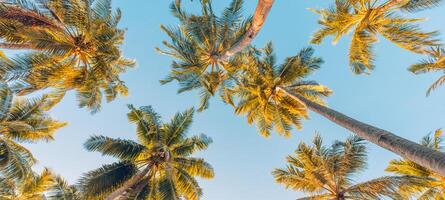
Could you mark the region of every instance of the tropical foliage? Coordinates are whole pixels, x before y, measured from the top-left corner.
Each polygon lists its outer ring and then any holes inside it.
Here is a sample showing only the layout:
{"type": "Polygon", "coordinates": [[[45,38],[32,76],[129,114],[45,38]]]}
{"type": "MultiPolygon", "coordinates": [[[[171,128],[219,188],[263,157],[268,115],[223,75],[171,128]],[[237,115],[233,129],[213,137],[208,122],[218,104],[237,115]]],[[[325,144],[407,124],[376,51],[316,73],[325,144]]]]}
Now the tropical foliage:
{"type": "MultiPolygon", "coordinates": [[[[307,109],[317,112],[331,121],[380,146],[395,153],[445,175],[445,161],[437,163],[433,160],[440,160],[445,154],[431,150],[388,131],[366,124],[325,106],[322,97],[328,96],[332,91],[316,82],[300,80],[318,68],[321,63],[321,58],[312,58],[313,51],[309,48],[302,51],[299,55],[287,59],[284,64],[275,68],[275,60],[270,46],[266,47],[263,54],[265,58],[261,58],[261,53],[254,47],[250,47],[243,52],[239,53],[232,59],[241,61],[240,65],[235,65],[236,73],[227,73],[230,83],[220,89],[220,93],[223,100],[227,103],[234,105],[237,114],[247,114],[248,123],[256,123],[261,134],[265,136],[270,135],[270,131],[275,128],[281,135],[289,136],[292,126],[300,127],[300,120],[307,117],[307,109]],[[378,139],[385,136],[386,140],[378,139]]],[[[434,33],[428,33],[420,36],[416,33],[417,29],[404,23],[413,21],[392,17],[390,24],[385,24],[384,28],[390,29],[395,28],[391,33],[395,36],[385,32],[386,36],[398,41],[398,46],[402,45],[411,50],[435,45],[434,40],[428,38],[434,33]],[[403,23],[400,27],[391,23],[394,23],[403,23]]],[[[178,53],[183,47],[189,47],[188,51],[180,51],[186,53],[194,53],[186,58],[195,55],[199,46],[191,44],[189,38],[195,38],[189,33],[195,30],[182,29],[176,32],[166,31],[170,35],[180,35],[172,37],[173,44],[180,44],[176,47],[165,42],[172,52],[163,52],[176,58],[186,54],[178,53]]],[[[196,75],[190,79],[190,71],[183,69],[194,65],[190,63],[182,65],[185,67],[174,67],[177,63],[173,61],[173,68],[170,76],[166,81],[179,80],[179,76],[185,76],[188,81],[179,81],[181,87],[180,92],[184,89],[183,85],[187,85],[186,90],[201,88],[196,75]],[[191,82],[195,81],[195,87],[188,87],[191,82]]],[[[371,9],[372,16],[381,16],[380,11],[386,11],[400,3],[390,2],[376,9],[371,9]]],[[[201,90],[202,102],[199,111],[207,107],[208,100],[212,94],[201,90]]],[[[178,0],[173,6],[175,16],[188,16],[178,9],[178,0]]],[[[361,3],[358,1],[336,1],[340,5],[351,6],[361,3]]],[[[206,20],[199,19],[194,27],[206,27],[206,20]]],[[[203,14],[207,13],[206,8],[212,4],[204,3],[203,14]]],[[[361,1],[368,8],[375,5],[361,1]]],[[[209,33],[213,29],[209,31],[202,31],[199,33],[209,33]]],[[[207,63],[205,69],[213,63],[207,63]]],[[[331,23],[336,20],[327,20],[331,23]]],[[[367,19],[364,23],[372,21],[367,19]]],[[[341,27],[348,27],[343,25],[337,25],[341,27]]]]}
{"type": "Polygon", "coordinates": [[[248,123],[256,123],[260,133],[264,136],[269,136],[272,129],[275,129],[280,135],[289,136],[293,126],[301,129],[301,119],[307,118],[307,109],[305,104],[298,100],[289,96],[286,94],[277,90],[279,88],[286,88],[295,92],[311,100],[320,104],[324,104],[323,97],[329,96],[332,92],[328,88],[319,84],[314,81],[305,80],[311,73],[318,69],[323,62],[321,58],[313,56],[314,52],[313,48],[303,48],[297,55],[286,58],[283,64],[277,65],[271,42],[265,48],[261,50],[261,56],[254,56],[251,60],[250,64],[242,73],[239,79],[239,84],[229,90],[229,95],[228,102],[234,102],[235,112],[241,115],[246,115],[248,123]]]}
{"type": "MultiPolygon", "coordinates": [[[[111,0],[0,0],[0,200],[100,200],[132,199],[141,200],[198,200],[204,195],[197,178],[211,179],[215,176],[212,166],[203,159],[193,156],[199,151],[206,150],[213,141],[205,135],[188,135],[195,111],[191,109],[175,114],[171,121],[164,123],[150,105],[137,108],[129,104],[128,121],[136,125],[136,141],[99,135],[90,137],[84,144],[85,149],[118,159],[113,163],[104,165],[83,175],[75,186],[46,168],[39,173],[31,171],[37,160],[22,144],[53,140],[55,132],[66,124],[52,119],[47,111],[62,100],[69,91],[76,91],[79,107],[85,107],[93,113],[100,111],[103,99],[109,102],[128,93],[128,89],[119,76],[135,65],[135,61],[125,58],[121,49],[126,31],[118,26],[122,14],[119,9],[113,11],[111,0]],[[47,92],[40,98],[21,98],[16,96],[47,92]],[[15,50],[13,56],[6,55],[3,50],[15,50]]],[[[271,42],[263,48],[255,48],[251,43],[262,27],[275,0],[259,0],[252,17],[242,17],[244,0],[234,0],[217,16],[210,0],[199,0],[200,12],[196,14],[185,11],[181,0],[175,0],[169,7],[179,26],[160,26],[170,40],[163,41],[164,49],[156,48],[157,52],[173,57],[170,74],[160,83],[178,82],[179,93],[197,90],[201,99],[198,112],[208,108],[210,99],[218,94],[222,101],[232,106],[236,114],[246,116],[248,124],[255,124],[262,136],[268,137],[274,131],[283,136],[290,136],[293,128],[302,129],[301,120],[308,118],[308,109],[357,134],[342,142],[338,141],[329,146],[324,145],[321,137],[316,134],[311,145],[301,142],[294,154],[287,157],[287,167],[273,171],[276,182],[294,190],[304,192],[310,196],[300,199],[398,199],[445,200],[445,155],[441,129],[423,138],[420,145],[381,129],[356,120],[326,106],[324,99],[332,93],[330,89],[306,78],[321,67],[323,60],[315,56],[312,47],[305,48],[278,64],[271,42]],[[362,138],[404,157],[398,160],[392,160],[386,170],[395,174],[361,182],[353,180],[366,168],[367,151],[362,138]]],[[[332,36],[334,44],[352,32],[349,50],[350,65],[355,73],[370,73],[374,68],[375,54],[372,48],[381,37],[408,51],[429,56],[408,69],[415,74],[441,71],[445,72],[445,51],[437,38],[438,32],[421,30],[419,23],[425,19],[409,18],[403,11],[413,12],[437,6],[441,0],[334,0],[334,4],[330,9],[311,10],[320,15],[320,28],[313,36],[311,42],[318,45],[327,37],[332,36]]],[[[445,83],[445,76],[441,76],[427,91],[427,95],[445,83]]]]}
{"type": "Polygon", "coordinates": [[[414,181],[412,177],[396,177],[386,176],[359,183],[353,181],[357,174],[365,168],[366,164],[366,149],[362,139],[353,135],[343,142],[337,141],[332,146],[324,146],[321,136],[317,135],[313,138],[312,145],[301,142],[294,154],[287,157],[288,167],[281,169],[277,169],[273,171],[273,175],[276,181],[288,188],[310,194],[310,196],[301,199],[310,200],[308,199],[327,200],[334,199],[338,200],[355,199],[380,199],[384,197],[389,197],[395,199],[400,198],[398,191],[398,187],[406,184],[410,184],[414,181]]]}
{"type": "Polygon", "coordinates": [[[221,54],[231,47],[244,36],[245,32],[248,28],[250,20],[243,20],[242,13],[243,0],[233,0],[228,8],[224,9],[220,17],[216,16],[213,11],[211,1],[201,1],[201,7],[202,11],[201,15],[190,14],[184,11],[181,7],[181,1],[178,0],[171,4],[171,10],[173,14],[179,21],[179,26],[169,27],[161,26],[162,30],[171,38],[171,42],[164,41],[167,50],[156,49],[161,53],[172,57],[176,60],[172,63],[170,75],[161,81],[162,85],[172,81],[176,81],[180,84],[179,93],[192,90],[199,90],[201,100],[198,111],[201,111],[208,107],[210,98],[219,92],[223,97],[226,93],[226,89],[232,85],[234,76],[236,76],[237,70],[245,64],[242,53],[236,55],[227,60],[218,59],[221,54]]]}
{"type": "Polygon", "coordinates": [[[47,102],[47,98],[45,97],[31,99],[13,98],[13,93],[6,84],[0,84],[0,125],[1,129],[0,136],[0,175],[7,179],[21,179],[27,176],[31,172],[31,168],[36,161],[31,152],[21,145],[19,142],[33,142],[53,140],[53,136],[58,129],[66,125],[65,123],[59,122],[51,118],[43,108],[47,102]]]}
{"type": "Polygon", "coordinates": [[[59,102],[65,95],[67,91],[76,90],[80,107],[88,107],[93,113],[99,111],[103,96],[110,102],[119,95],[127,95],[128,91],[123,81],[119,80],[119,76],[135,63],[123,57],[120,47],[124,39],[124,30],[117,28],[121,15],[120,9],[113,13],[110,0],[81,1],[77,0],[41,0],[37,1],[25,0],[8,0],[0,3],[0,37],[2,41],[0,48],[32,50],[27,53],[0,62],[1,72],[3,79],[19,83],[22,87],[21,94],[26,94],[31,92],[48,88],[53,89],[49,96],[53,104],[59,102]]]}
{"type": "Polygon", "coordinates": [[[90,151],[96,151],[108,156],[116,157],[120,161],[105,165],[84,175],[80,181],[81,190],[86,197],[103,198],[113,192],[122,188],[124,192],[118,195],[133,199],[142,199],[171,200],[180,199],[197,200],[202,195],[202,191],[195,177],[208,178],[213,178],[214,174],[212,167],[201,158],[191,157],[195,152],[206,149],[212,140],[205,135],[187,136],[187,132],[192,122],[194,110],[190,109],[175,115],[169,123],[161,123],[159,115],[153,111],[151,107],[145,106],[137,109],[129,105],[128,121],[137,125],[137,142],[123,139],[115,139],[104,136],[92,136],[85,144],[85,148],[90,151]]]}
{"type": "MultiPolygon", "coordinates": [[[[403,175],[414,176],[419,177],[424,179],[423,184],[416,187],[406,186],[402,186],[399,191],[399,193],[405,195],[405,199],[413,196],[417,199],[422,200],[438,200],[445,199],[445,177],[433,171],[419,165],[414,162],[407,160],[392,160],[386,170],[386,171],[394,173],[398,175],[403,175]]],[[[438,128],[433,135],[434,136],[428,135],[421,139],[421,144],[430,148],[440,151],[444,151],[442,132],[442,130],[438,128]]]]}
{"type": "MultiPolygon", "coordinates": [[[[421,60],[420,63],[415,64],[410,67],[409,70],[415,74],[419,74],[431,72],[435,72],[440,71],[445,72],[445,48],[441,48],[437,47],[439,48],[433,48],[427,51],[428,55],[429,53],[430,58],[428,59],[421,60]]],[[[443,75],[430,86],[427,91],[427,95],[429,95],[432,91],[445,83],[445,75],[443,75]]]]}
{"type": "Polygon", "coordinates": [[[62,198],[62,196],[54,196],[53,194],[63,192],[60,189],[60,184],[61,177],[57,176],[53,172],[46,168],[40,173],[32,173],[23,180],[19,181],[2,177],[0,177],[0,199],[5,200],[57,200],[55,199],[76,200],[73,198],[62,198]]]}
{"type": "Polygon", "coordinates": [[[422,19],[408,18],[403,15],[397,13],[398,10],[403,9],[414,10],[431,6],[437,3],[437,0],[419,1],[391,0],[383,2],[376,0],[335,0],[334,6],[329,9],[313,10],[322,17],[318,22],[322,27],[313,35],[311,42],[319,45],[326,36],[333,36],[333,43],[336,43],[348,33],[352,32],[352,36],[349,51],[349,59],[352,70],[356,73],[369,73],[374,67],[374,53],[372,49],[374,45],[378,40],[379,35],[400,47],[415,53],[424,53],[430,47],[440,44],[436,38],[437,32],[423,32],[416,23],[424,20],[422,19]]]}

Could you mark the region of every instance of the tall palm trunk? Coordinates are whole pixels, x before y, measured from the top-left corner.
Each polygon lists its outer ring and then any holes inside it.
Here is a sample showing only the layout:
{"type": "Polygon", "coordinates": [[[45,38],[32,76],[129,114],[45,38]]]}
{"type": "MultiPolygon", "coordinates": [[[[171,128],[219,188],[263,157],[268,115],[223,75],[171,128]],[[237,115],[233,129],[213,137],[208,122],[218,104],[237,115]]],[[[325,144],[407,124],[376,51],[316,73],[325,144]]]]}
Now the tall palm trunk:
{"type": "Polygon", "coordinates": [[[216,59],[219,60],[223,61],[242,50],[250,44],[256,36],[262,27],[264,23],[275,0],[258,0],[258,3],[254,13],[252,23],[250,27],[246,32],[240,41],[219,55],[216,59]]]}
{"type": "Polygon", "coordinates": [[[114,200],[118,198],[120,196],[127,190],[135,185],[140,181],[142,180],[144,176],[146,176],[149,172],[151,168],[151,167],[150,163],[144,170],[138,173],[125,182],[122,186],[114,191],[105,198],[105,200],[114,200]]]}
{"type": "Polygon", "coordinates": [[[313,111],[323,116],[333,122],[351,131],[361,137],[400,156],[404,158],[412,161],[422,166],[430,169],[444,176],[445,176],[445,153],[440,152],[421,145],[398,136],[388,131],[367,124],[354,119],[334,110],[311,101],[302,96],[284,88],[277,87],[277,91],[281,91],[290,97],[305,104],[309,110],[313,111]]]}
{"type": "Polygon", "coordinates": [[[148,185],[150,180],[150,176],[147,176],[147,177],[140,181],[135,185],[132,187],[131,187],[130,191],[129,191],[120,197],[119,200],[132,199],[136,199],[136,196],[137,198],[139,194],[144,188],[144,187],[148,185]]]}

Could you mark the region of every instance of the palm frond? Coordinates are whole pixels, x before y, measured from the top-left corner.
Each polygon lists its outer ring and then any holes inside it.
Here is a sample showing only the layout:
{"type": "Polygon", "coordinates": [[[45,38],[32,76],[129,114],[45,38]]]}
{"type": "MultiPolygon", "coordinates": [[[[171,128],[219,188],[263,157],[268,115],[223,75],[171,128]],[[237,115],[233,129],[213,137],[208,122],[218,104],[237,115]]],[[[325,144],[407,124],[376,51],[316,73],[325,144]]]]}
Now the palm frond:
{"type": "Polygon", "coordinates": [[[129,162],[118,162],[112,164],[106,165],[94,170],[87,173],[83,175],[79,181],[79,185],[82,192],[86,197],[104,197],[108,193],[112,191],[118,187],[136,173],[137,169],[135,165],[129,162]]]}
{"type": "Polygon", "coordinates": [[[134,160],[143,152],[145,148],[144,146],[130,140],[119,139],[115,139],[104,136],[92,136],[84,143],[84,147],[89,151],[94,151],[102,153],[104,155],[112,156],[121,160],[134,160]]]}

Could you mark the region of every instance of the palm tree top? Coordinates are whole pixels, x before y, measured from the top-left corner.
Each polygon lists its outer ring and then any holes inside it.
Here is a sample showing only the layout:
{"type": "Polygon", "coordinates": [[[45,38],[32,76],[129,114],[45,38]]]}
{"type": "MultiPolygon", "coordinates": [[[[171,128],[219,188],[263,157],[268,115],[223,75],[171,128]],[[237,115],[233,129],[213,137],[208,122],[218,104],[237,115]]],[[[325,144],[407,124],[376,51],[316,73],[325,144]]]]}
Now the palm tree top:
{"type": "Polygon", "coordinates": [[[149,106],[144,106],[139,108],[129,105],[128,120],[136,125],[137,142],[120,138],[115,139],[104,136],[92,136],[85,144],[85,148],[90,151],[96,151],[119,160],[115,163],[103,166],[84,175],[80,182],[82,192],[89,196],[104,197],[126,185],[132,178],[137,177],[134,183],[123,189],[124,194],[119,195],[129,196],[140,195],[157,199],[179,199],[183,197],[187,199],[197,199],[202,195],[202,191],[194,177],[213,178],[214,174],[213,169],[204,159],[192,157],[195,152],[207,149],[212,140],[204,135],[186,136],[193,120],[194,108],[176,114],[169,123],[162,123],[158,114],[149,106]]]}
{"type": "MultiPolygon", "coordinates": [[[[445,73],[445,49],[442,47],[435,47],[427,51],[427,56],[428,54],[429,58],[421,60],[419,63],[411,65],[409,69],[412,73],[416,74],[420,74],[432,72],[441,72],[445,73]]],[[[433,90],[437,89],[437,88],[445,83],[445,76],[443,75],[437,79],[428,89],[426,93],[427,96],[429,96],[433,90]]]]}
{"type": "MultiPolygon", "coordinates": [[[[54,195],[57,193],[62,192],[62,187],[61,182],[62,178],[47,168],[45,168],[39,173],[33,172],[28,176],[22,180],[19,181],[5,178],[0,176],[0,199],[5,200],[54,200],[58,199],[54,195]]],[[[74,198],[70,198],[71,200],[75,200],[74,198]]],[[[69,192],[66,189],[65,192],[69,192]]]]}
{"type": "Polygon", "coordinates": [[[438,36],[436,31],[427,32],[423,31],[416,23],[424,19],[409,18],[397,14],[396,11],[405,9],[412,10],[429,7],[439,2],[435,0],[419,1],[397,0],[380,1],[378,0],[336,0],[334,5],[330,9],[312,10],[321,16],[318,22],[322,27],[314,33],[311,42],[315,44],[320,44],[325,37],[332,36],[334,44],[347,34],[352,33],[351,41],[349,51],[350,65],[354,73],[368,73],[374,69],[374,55],[373,46],[378,40],[379,35],[400,47],[415,53],[425,53],[429,47],[439,45],[439,40],[434,37],[438,36]]]}
{"type": "Polygon", "coordinates": [[[236,74],[238,69],[245,65],[242,58],[243,54],[239,53],[229,59],[220,59],[221,54],[230,48],[244,36],[250,25],[250,18],[243,19],[242,12],[243,0],[233,0],[229,6],[222,12],[221,16],[217,16],[214,12],[210,1],[201,1],[201,12],[199,15],[187,13],[181,6],[181,1],[175,1],[171,6],[172,13],[179,21],[179,27],[171,27],[161,26],[161,28],[170,38],[171,42],[163,41],[166,50],[157,49],[158,52],[172,57],[176,60],[172,62],[170,74],[160,82],[163,84],[173,81],[177,81],[180,87],[178,92],[183,92],[193,90],[199,90],[201,98],[201,102],[198,111],[201,111],[208,107],[209,99],[217,93],[224,93],[225,88],[230,86],[233,82],[233,78],[236,74]]]}
{"type": "Polygon", "coordinates": [[[111,0],[78,1],[74,0],[63,1],[57,0],[40,1],[36,2],[27,0],[12,0],[0,3],[0,35],[2,42],[0,48],[13,49],[21,49],[32,50],[28,53],[6,60],[1,60],[0,65],[4,68],[1,72],[3,79],[25,81],[21,94],[24,94],[38,90],[48,88],[54,89],[51,95],[54,103],[59,102],[69,90],[76,90],[80,106],[89,108],[93,113],[98,111],[103,98],[110,102],[119,95],[127,95],[127,89],[118,76],[134,65],[134,61],[125,58],[120,48],[123,42],[125,30],[117,27],[121,17],[121,10],[114,12],[111,7],[111,0]]]}
{"type": "MultiPolygon", "coordinates": [[[[423,179],[422,185],[415,187],[401,187],[399,192],[407,197],[405,198],[415,197],[418,199],[441,199],[445,197],[445,177],[416,163],[409,160],[403,159],[396,160],[391,160],[386,170],[386,171],[394,173],[398,175],[407,176],[414,176],[419,177],[423,179]]],[[[429,134],[422,138],[420,143],[424,146],[428,147],[435,150],[444,152],[445,149],[443,137],[443,133],[442,129],[437,129],[433,134],[429,134]]]]}
{"type": "Polygon", "coordinates": [[[1,107],[0,112],[0,124],[1,128],[0,135],[0,172],[5,178],[14,179],[21,179],[29,174],[33,165],[36,161],[29,150],[19,144],[19,142],[33,142],[53,140],[55,132],[67,124],[52,119],[45,109],[47,106],[48,101],[45,96],[38,98],[31,99],[17,98],[13,98],[13,92],[6,84],[2,83],[0,86],[0,103],[1,107]]]}
{"type": "Polygon", "coordinates": [[[323,97],[329,96],[332,92],[330,89],[313,81],[305,80],[308,76],[318,69],[323,62],[321,58],[313,56],[314,52],[313,48],[303,48],[297,55],[286,58],[282,64],[276,65],[276,58],[271,43],[268,43],[264,49],[251,53],[260,55],[251,56],[252,60],[250,66],[246,67],[239,79],[239,83],[229,90],[226,102],[234,104],[236,114],[246,115],[248,123],[256,123],[260,132],[264,136],[269,136],[272,129],[274,129],[280,134],[288,137],[293,126],[301,129],[301,119],[307,118],[307,110],[305,104],[283,93],[280,89],[287,89],[297,93],[311,100],[320,104],[324,104],[323,97]]]}
{"type": "Polygon", "coordinates": [[[362,139],[356,136],[351,136],[343,142],[337,141],[330,146],[325,146],[320,135],[316,134],[311,145],[301,142],[294,154],[287,157],[287,167],[282,169],[277,169],[272,173],[278,183],[282,184],[288,188],[299,191],[312,195],[301,199],[337,199],[341,200],[352,199],[380,199],[384,197],[398,197],[397,192],[398,186],[408,183],[410,180],[397,177],[382,177],[360,183],[355,183],[352,178],[365,169],[367,154],[365,145],[362,139]]]}

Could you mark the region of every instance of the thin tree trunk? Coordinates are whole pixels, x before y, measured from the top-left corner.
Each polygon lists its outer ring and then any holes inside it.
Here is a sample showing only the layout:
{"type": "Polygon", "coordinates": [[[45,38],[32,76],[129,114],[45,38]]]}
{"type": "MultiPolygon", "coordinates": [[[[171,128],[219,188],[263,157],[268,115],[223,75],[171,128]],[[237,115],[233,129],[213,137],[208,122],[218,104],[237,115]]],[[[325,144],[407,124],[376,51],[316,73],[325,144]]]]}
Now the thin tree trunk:
{"type": "Polygon", "coordinates": [[[258,33],[262,27],[270,11],[275,0],[258,0],[258,3],[254,13],[252,23],[249,29],[247,30],[242,39],[233,46],[228,49],[215,58],[218,60],[224,61],[228,59],[230,57],[239,52],[245,48],[251,43],[258,33]]]}
{"type": "Polygon", "coordinates": [[[132,177],[124,183],[121,187],[114,191],[105,198],[105,200],[114,200],[118,198],[121,195],[128,189],[138,183],[138,181],[142,181],[141,180],[144,176],[148,174],[151,168],[151,167],[150,163],[145,169],[134,176],[132,177]]]}
{"type": "Polygon", "coordinates": [[[280,90],[294,99],[304,103],[308,109],[313,111],[323,116],[333,122],[351,131],[361,137],[402,157],[434,171],[445,177],[445,153],[440,152],[403,138],[396,135],[388,131],[367,124],[354,119],[334,110],[318,104],[311,101],[302,96],[284,88],[277,88],[278,92],[280,90]]]}
{"type": "Polygon", "coordinates": [[[121,196],[123,197],[118,200],[130,199],[134,199],[139,196],[139,194],[149,182],[151,176],[148,176],[141,181],[140,181],[135,185],[131,188],[130,187],[130,191],[127,191],[127,193],[123,195],[121,196]]]}

